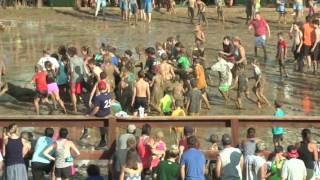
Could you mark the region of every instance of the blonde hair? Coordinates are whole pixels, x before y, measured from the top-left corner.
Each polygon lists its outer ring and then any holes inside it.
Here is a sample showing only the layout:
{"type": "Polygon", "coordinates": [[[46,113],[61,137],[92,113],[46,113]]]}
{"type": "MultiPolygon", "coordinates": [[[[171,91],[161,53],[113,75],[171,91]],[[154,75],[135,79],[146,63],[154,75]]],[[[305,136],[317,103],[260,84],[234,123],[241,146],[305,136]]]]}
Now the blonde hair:
{"type": "Polygon", "coordinates": [[[16,124],[10,124],[8,127],[8,133],[11,134],[17,134],[18,132],[18,125],[16,124]]]}

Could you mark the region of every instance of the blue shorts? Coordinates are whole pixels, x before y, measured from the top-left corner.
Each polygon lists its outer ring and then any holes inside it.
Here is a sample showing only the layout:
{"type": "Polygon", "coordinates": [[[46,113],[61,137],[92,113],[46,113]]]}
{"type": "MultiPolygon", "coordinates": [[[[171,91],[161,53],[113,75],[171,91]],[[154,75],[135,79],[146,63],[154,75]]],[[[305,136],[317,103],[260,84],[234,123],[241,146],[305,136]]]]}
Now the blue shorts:
{"type": "Polygon", "coordinates": [[[303,4],[299,3],[294,3],[293,6],[293,10],[298,11],[304,10],[303,9],[303,4]]]}
{"type": "Polygon", "coordinates": [[[282,14],[286,13],[286,10],[284,5],[282,4],[281,4],[277,6],[276,11],[282,14]]]}
{"type": "Polygon", "coordinates": [[[138,8],[137,4],[130,4],[130,10],[132,14],[136,14],[138,9],[138,8]]]}
{"type": "Polygon", "coordinates": [[[120,9],[123,10],[128,10],[128,5],[125,1],[121,0],[120,3],[120,9]]]}
{"type": "Polygon", "coordinates": [[[255,37],[255,45],[256,47],[260,47],[265,46],[266,42],[266,36],[264,35],[260,36],[255,37]]]}
{"type": "Polygon", "coordinates": [[[152,13],[152,3],[150,2],[146,2],[145,5],[144,9],[145,13],[152,13]]]}

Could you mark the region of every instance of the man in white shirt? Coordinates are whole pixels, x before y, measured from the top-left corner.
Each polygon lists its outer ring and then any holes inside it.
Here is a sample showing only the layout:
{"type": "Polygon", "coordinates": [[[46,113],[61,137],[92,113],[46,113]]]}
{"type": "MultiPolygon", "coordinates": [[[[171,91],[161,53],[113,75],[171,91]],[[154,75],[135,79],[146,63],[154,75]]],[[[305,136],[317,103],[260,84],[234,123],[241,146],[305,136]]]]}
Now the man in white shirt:
{"type": "Polygon", "coordinates": [[[282,180],[306,180],[307,175],[307,171],[305,165],[303,161],[299,159],[297,159],[299,156],[297,149],[292,145],[289,145],[287,149],[287,152],[289,160],[286,160],[283,166],[282,171],[282,175],[281,173],[282,180]]]}
{"type": "Polygon", "coordinates": [[[43,57],[39,60],[37,64],[40,65],[45,71],[45,62],[47,61],[52,62],[50,63],[54,66],[52,67],[57,70],[59,67],[59,65],[58,60],[50,56],[50,54],[48,50],[43,50],[43,57]]]}

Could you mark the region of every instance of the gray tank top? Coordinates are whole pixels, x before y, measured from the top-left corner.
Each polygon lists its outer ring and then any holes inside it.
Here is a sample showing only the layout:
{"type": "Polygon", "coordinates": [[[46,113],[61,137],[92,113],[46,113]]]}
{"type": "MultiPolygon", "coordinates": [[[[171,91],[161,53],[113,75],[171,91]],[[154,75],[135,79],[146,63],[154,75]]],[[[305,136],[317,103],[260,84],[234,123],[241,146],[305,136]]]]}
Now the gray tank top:
{"type": "Polygon", "coordinates": [[[74,164],[73,163],[72,160],[70,163],[67,159],[71,157],[70,149],[65,147],[65,143],[66,144],[68,140],[64,139],[56,141],[56,159],[55,164],[56,168],[65,168],[70,166],[74,164]]]}
{"type": "Polygon", "coordinates": [[[245,158],[246,157],[250,155],[254,155],[256,150],[256,140],[254,139],[248,139],[245,143],[243,149],[243,153],[245,158]]]}

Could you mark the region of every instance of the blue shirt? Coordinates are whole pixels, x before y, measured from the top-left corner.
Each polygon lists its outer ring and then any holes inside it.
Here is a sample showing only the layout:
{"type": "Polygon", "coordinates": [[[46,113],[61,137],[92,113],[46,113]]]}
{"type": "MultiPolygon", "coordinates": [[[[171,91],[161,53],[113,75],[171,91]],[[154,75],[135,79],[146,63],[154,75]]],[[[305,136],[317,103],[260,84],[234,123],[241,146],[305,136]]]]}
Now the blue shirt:
{"type": "Polygon", "coordinates": [[[112,101],[111,94],[109,93],[102,93],[94,98],[93,103],[95,107],[99,107],[99,111],[94,115],[98,117],[103,117],[107,116],[111,113],[111,109],[112,101]]]}
{"type": "Polygon", "coordinates": [[[116,66],[118,66],[118,58],[116,56],[112,56],[111,61],[112,64],[116,66]]]}
{"type": "Polygon", "coordinates": [[[44,150],[49,147],[49,146],[53,144],[53,142],[51,138],[45,136],[41,136],[37,141],[34,152],[32,159],[32,162],[38,162],[48,164],[50,163],[50,160],[46,158],[43,154],[44,150]]]}
{"type": "Polygon", "coordinates": [[[194,148],[192,148],[188,150],[182,155],[180,163],[182,167],[184,164],[186,171],[186,180],[205,180],[204,174],[205,160],[204,154],[200,151],[194,148]]]}
{"type": "MultiPolygon", "coordinates": [[[[276,128],[272,128],[272,134],[275,135],[280,135],[284,134],[284,128],[280,127],[274,127],[276,128]]],[[[277,108],[275,114],[274,113],[275,117],[284,117],[285,115],[284,111],[280,108],[277,108]]]]}
{"type": "Polygon", "coordinates": [[[59,64],[59,66],[57,78],[57,84],[60,85],[68,84],[68,73],[67,75],[66,69],[64,63],[60,61],[59,64]]]}

